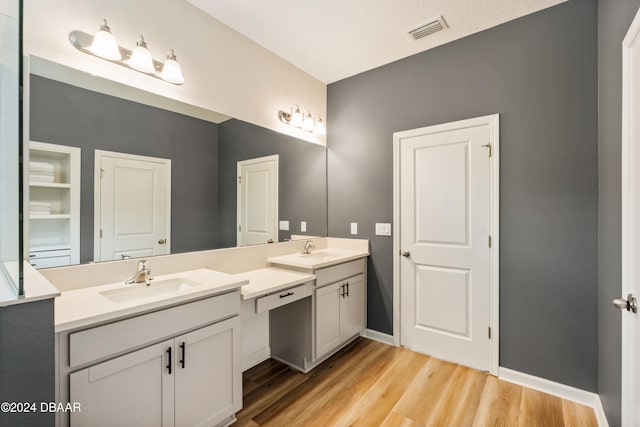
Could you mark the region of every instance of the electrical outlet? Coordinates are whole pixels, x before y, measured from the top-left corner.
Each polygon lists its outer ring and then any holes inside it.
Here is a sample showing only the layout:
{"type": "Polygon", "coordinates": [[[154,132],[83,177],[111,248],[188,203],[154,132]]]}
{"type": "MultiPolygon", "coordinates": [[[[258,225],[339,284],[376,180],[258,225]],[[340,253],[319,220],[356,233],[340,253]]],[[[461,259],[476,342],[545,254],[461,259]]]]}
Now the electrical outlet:
{"type": "Polygon", "coordinates": [[[306,232],[307,225],[306,221],[301,221],[300,226],[300,231],[302,232],[306,232]]]}
{"type": "Polygon", "coordinates": [[[375,233],[376,235],[385,236],[391,236],[391,224],[389,223],[376,223],[375,226],[375,233]]]}
{"type": "Polygon", "coordinates": [[[279,229],[284,231],[288,231],[289,229],[289,221],[279,221],[279,229]]]}
{"type": "Polygon", "coordinates": [[[351,223],[350,228],[351,226],[351,233],[352,235],[356,235],[358,234],[357,227],[358,224],[356,223],[351,223]]]}

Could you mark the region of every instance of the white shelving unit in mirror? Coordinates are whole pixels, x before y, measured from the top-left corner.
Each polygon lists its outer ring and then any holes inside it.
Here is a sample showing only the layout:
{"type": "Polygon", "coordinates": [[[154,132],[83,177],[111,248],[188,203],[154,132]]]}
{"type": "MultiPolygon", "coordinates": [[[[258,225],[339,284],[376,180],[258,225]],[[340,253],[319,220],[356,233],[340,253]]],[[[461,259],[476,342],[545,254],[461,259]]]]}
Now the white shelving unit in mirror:
{"type": "Polygon", "coordinates": [[[24,167],[26,179],[25,211],[28,215],[28,231],[25,229],[25,237],[28,236],[28,251],[30,263],[36,268],[54,267],[79,263],[80,209],[80,148],[30,141],[27,160],[24,167]]]}

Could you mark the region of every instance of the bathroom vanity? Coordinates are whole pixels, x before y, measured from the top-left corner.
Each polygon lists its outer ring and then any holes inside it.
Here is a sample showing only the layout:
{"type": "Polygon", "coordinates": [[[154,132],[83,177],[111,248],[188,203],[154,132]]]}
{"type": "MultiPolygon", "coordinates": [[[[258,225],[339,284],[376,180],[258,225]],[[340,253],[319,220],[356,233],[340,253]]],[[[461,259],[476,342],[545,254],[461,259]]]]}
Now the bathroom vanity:
{"type": "Polygon", "coordinates": [[[141,425],[229,425],[235,421],[235,413],[242,408],[242,371],[249,355],[253,365],[271,356],[302,372],[308,372],[360,334],[366,326],[366,258],[368,254],[368,241],[323,238],[316,240],[319,249],[303,255],[298,254],[301,241],[167,256],[150,260],[148,264],[163,273],[154,277],[149,287],[145,283],[125,284],[125,280],[82,287],[81,282],[101,275],[125,277],[123,266],[132,267],[134,260],[45,271],[54,283],[69,280],[68,286],[55,301],[56,334],[57,402],[80,402],[82,411],[56,414],[58,426],[141,425]],[[251,345],[259,345],[254,355],[251,345]],[[336,247],[328,247],[331,240],[336,247]]]}
{"type": "Polygon", "coordinates": [[[231,275],[205,269],[200,269],[179,274],[157,277],[149,288],[144,284],[126,285],[119,283],[64,292],[56,303],[57,338],[58,402],[80,402],[81,412],[60,413],[60,425],[84,426],[115,425],[224,425],[234,421],[234,415],[242,406],[240,319],[240,287],[248,282],[231,275]]]}

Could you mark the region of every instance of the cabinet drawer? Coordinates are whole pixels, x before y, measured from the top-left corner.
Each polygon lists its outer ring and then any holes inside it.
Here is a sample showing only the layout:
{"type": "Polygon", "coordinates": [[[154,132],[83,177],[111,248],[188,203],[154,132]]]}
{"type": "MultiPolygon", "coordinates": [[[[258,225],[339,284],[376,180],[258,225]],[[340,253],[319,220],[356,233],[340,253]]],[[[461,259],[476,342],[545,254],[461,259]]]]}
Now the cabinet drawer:
{"type": "Polygon", "coordinates": [[[143,315],[70,334],[69,339],[69,360],[70,368],[88,364],[95,361],[102,360],[145,345],[162,340],[199,327],[227,318],[238,315],[240,311],[240,290],[229,293],[182,305],[169,308],[143,315]]]}
{"type": "Polygon", "coordinates": [[[305,284],[301,285],[259,298],[256,301],[256,313],[261,313],[287,304],[312,295],[312,286],[309,282],[305,284]]]}
{"type": "Polygon", "coordinates": [[[321,269],[315,271],[316,277],[316,287],[320,287],[360,274],[364,273],[366,266],[366,258],[356,260],[321,269]]]}
{"type": "Polygon", "coordinates": [[[66,257],[70,256],[70,249],[59,249],[55,250],[44,250],[30,251],[29,256],[30,259],[48,258],[55,257],[66,257]]]}
{"type": "Polygon", "coordinates": [[[32,266],[37,269],[41,268],[45,268],[62,266],[66,266],[70,265],[71,261],[70,260],[70,256],[58,256],[60,257],[38,258],[31,258],[29,261],[32,266]]]}

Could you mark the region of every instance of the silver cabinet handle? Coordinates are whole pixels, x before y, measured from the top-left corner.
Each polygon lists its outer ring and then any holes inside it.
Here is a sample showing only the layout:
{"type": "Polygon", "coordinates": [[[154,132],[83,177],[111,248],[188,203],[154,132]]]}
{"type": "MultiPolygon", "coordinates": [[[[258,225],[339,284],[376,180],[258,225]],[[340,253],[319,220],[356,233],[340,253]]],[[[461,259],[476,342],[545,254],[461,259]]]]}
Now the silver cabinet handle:
{"type": "Polygon", "coordinates": [[[408,257],[410,256],[410,252],[408,251],[403,250],[402,252],[401,250],[401,255],[404,257],[408,257]]]}
{"type": "Polygon", "coordinates": [[[166,243],[166,239],[164,238],[161,239],[157,242],[160,244],[164,244],[166,243]]]}
{"type": "Polygon", "coordinates": [[[632,294],[628,294],[627,299],[621,298],[617,298],[613,300],[613,305],[617,308],[623,310],[630,311],[634,313],[638,313],[638,305],[637,300],[632,294]]]}

